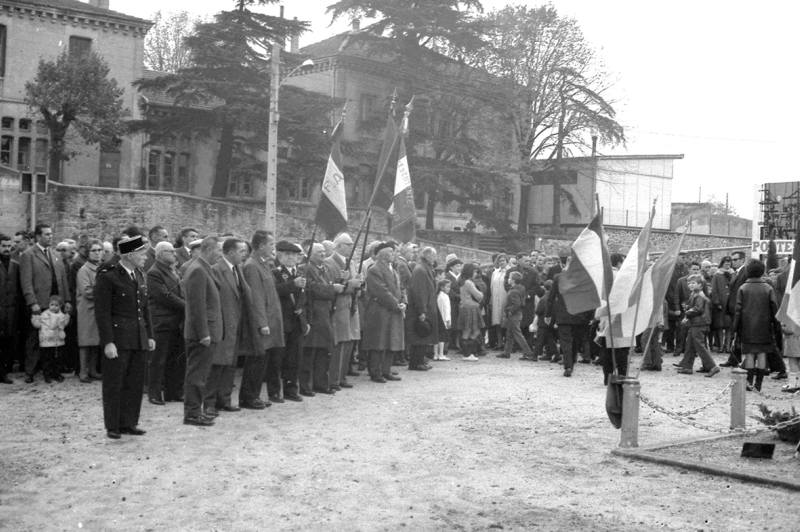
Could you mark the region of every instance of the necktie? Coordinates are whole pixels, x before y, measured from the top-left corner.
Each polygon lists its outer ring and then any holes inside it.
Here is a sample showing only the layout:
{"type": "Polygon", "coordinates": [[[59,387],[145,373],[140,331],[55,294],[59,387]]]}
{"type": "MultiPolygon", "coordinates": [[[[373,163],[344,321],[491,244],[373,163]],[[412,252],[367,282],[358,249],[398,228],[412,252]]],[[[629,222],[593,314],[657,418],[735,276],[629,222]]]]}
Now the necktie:
{"type": "Polygon", "coordinates": [[[234,266],[233,269],[235,279],[237,288],[240,290],[242,289],[241,281],[240,278],[238,268],[237,266],[234,266]]]}

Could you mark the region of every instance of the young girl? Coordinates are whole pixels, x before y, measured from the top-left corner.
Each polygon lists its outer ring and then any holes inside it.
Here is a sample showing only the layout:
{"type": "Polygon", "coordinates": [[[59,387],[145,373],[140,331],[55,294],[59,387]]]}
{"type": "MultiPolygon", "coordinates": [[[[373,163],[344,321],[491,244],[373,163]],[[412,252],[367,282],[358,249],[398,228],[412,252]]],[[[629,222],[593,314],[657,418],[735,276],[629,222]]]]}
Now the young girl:
{"type": "Polygon", "coordinates": [[[461,340],[463,360],[468,361],[477,361],[478,359],[475,355],[478,351],[478,341],[483,325],[483,319],[480,313],[480,303],[483,299],[483,293],[475,286],[475,278],[478,273],[477,267],[471,263],[467,263],[463,268],[458,280],[460,287],[461,304],[459,309],[458,328],[462,331],[461,340]]]}
{"type": "Polygon", "coordinates": [[[50,383],[53,378],[60,383],[65,379],[57,369],[58,348],[65,345],[65,328],[69,322],[70,316],[61,312],[61,300],[58,295],[51,296],[48,310],[32,315],[32,323],[35,328],[40,329],[39,334],[40,352],[45,383],[50,383]]]}
{"type": "Polygon", "coordinates": [[[439,342],[434,348],[434,360],[448,361],[450,359],[445,356],[447,341],[449,337],[449,330],[451,327],[451,314],[449,293],[451,289],[451,284],[448,279],[438,280],[437,291],[437,300],[439,323],[439,342]]]}
{"type": "Polygon", "coordinates": [[[800,330],[793,324],[790,326],[782,325],[782,331],[784,336],[783,343],[783,355],[788,361],[789,370],[788,377],[788,383],[782,389],[783,392],[794,393],[800,391],[800,330]]]}

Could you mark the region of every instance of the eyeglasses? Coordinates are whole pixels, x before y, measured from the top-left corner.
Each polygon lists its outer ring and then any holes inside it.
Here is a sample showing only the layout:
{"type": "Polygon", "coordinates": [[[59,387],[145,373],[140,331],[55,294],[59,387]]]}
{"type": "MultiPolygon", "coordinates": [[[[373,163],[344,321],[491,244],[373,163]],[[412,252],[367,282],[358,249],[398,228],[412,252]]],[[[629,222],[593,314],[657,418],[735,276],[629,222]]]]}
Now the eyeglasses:
{"type": "Polygon", "coordinates": [[[102,253],[104,251],[101,247],[101,249],[92,249],[88,251],[91,253],[96,253],[94,252],[102,253]]]}

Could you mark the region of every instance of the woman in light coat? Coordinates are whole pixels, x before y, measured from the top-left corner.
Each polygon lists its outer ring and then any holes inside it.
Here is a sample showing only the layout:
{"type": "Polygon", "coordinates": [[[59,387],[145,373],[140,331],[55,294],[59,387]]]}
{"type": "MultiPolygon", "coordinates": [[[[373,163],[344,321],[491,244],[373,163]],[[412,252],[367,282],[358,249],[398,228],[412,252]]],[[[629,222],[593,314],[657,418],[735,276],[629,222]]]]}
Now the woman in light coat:
{"type": "Polygon", "coordinates": [[[501,253],[496,257],[495,264],[495,269],[492,274],[490,289],[491,299],[490,303],[491,309],[491,325],[495,328],[495,332],[497,340],[497,349],[502,351],[505,337],[504,314],[504,309],[507,298],[507,292],[505,288],[505,279],[508,261],[506,253],[501,253]]]}
{"type": "Polygon", "coordinates": [[[101,377],[96,370],[98,360],[100,339],[95,319],[94,302],[94,289],[96,282],[96,270],[103,256],[103,243],[98,240],[93,240],[88,243],[88,259],[78,272],[76,279],[76,293],[78,324],[78,339],[80,363],[80,383],[91,383],[93,379],[99,380],[101,377]]]}

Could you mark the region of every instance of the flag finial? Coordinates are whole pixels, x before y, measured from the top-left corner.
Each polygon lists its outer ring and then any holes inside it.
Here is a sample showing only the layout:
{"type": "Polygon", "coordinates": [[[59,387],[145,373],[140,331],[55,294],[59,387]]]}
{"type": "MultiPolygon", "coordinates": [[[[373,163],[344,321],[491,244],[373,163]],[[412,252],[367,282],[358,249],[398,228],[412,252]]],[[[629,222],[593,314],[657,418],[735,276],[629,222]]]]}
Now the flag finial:
{"type": "Polygon", "coordinates": [[[413,104],[414,98],[413,94],[411,99],[405,107],[404,117],[403,118],[403,122],[401,130],[403,135],[406,135],[408,132],[408,124],[409,116],[412,109],[413,111],[413,104]]]}

